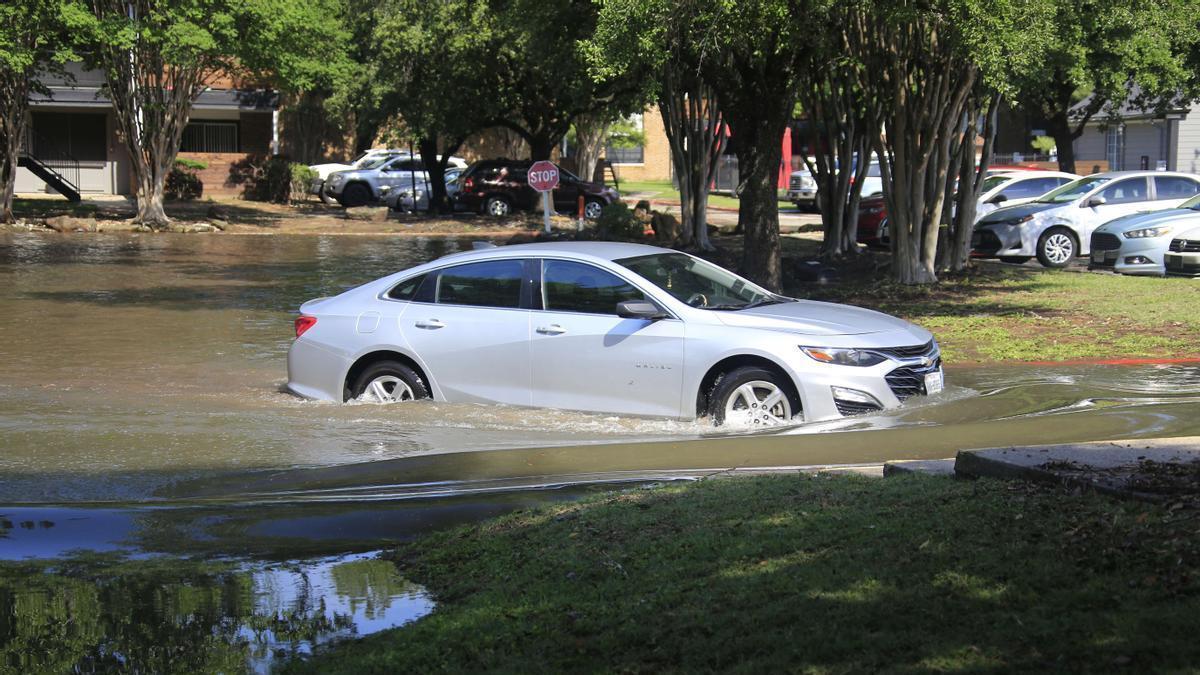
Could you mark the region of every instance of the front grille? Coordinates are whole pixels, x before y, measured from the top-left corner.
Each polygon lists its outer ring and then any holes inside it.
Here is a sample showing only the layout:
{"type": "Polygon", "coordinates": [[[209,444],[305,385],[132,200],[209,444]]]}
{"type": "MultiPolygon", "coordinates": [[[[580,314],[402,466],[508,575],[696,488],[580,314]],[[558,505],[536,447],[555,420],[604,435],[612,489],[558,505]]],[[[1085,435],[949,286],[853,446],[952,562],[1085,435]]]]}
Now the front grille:
{"type": "Polygon", "coordinates": [[[1200,240],[1174,239],[1170,245],[1169,250],[1173,252],[1200,252],[1200,240]]]}
{"type": "Polygon", "coordinates": [[[836,399],[835,404],[840,414],[847,416],[863,414],[879,411],[882,408],[874,404],[836,399]]]}
{"type": "Polygon", "coordinates": [[[1096,232],[1092,234],[1090,245],[1092,250],[1115,250],[1121,247],[1121,239],[1116,235],[1109,233],[1096,232]]]}
{"type": "Polygon", "coordinates": [[[940,368],[941,363],[939,357],[931,365],[924,367],[918,367],[906,366],[898,368],[888,373],[885,378],[889,386],[898,399],[903,401],[912,396],[925,393],[924,376],[940,368]]]}
{"type": "Polygon", "coordinates": [[[994,253],[998,251],[1002,248],[1002,244],[998,236],[994,231],[985,229],[986,230],[978,230],[973,234],[972,241],[972,246],[974,250],[983,253],[994,253]]]}
{"type": "Polygon", "coordinates": [[[871,349],[871,351],[897,358],[915,358],[923,356],[932,356],[934,349],[934,342],[930,341],[922,345],[905,346],[881,349],[871,349]]]}
{"type": "Polygon", "coordinates": [[[802,186],[802,179],[798,177],[790,178],[789,188],[793,190],[799,190],[802,186]]]}

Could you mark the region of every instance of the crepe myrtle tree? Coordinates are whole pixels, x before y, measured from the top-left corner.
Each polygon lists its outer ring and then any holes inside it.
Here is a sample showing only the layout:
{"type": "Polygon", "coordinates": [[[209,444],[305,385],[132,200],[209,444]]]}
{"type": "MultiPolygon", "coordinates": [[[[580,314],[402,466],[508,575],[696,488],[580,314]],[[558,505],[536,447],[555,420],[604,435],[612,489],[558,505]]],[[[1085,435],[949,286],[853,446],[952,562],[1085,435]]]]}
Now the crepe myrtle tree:
{"type": "Polygon", "coordinates": [[[896,281],[909,284],[935,283],[938,279],[938,253],[951,173],[959,171],[952,151],[964,132],[964,118],[971,119],[972,95],[980,85],[999,90],[1010,86],[1012,72],[1040,57],[1038,41],[1049,4],[1009,0],[879,0],[861,5],[851,23],[851,50],[862,62],[860,85],[878,103],[882,132],[872,141],[879,158],[893,251],[892,264],[896,281]]]}
{"type": "Polygon", "coordinates": [[[708,189],[715,177],[716,162],[724,150],[727,138],[725,121],[714,90],[704,78],[701,67],[702,55],[707,48],[708,26],[698,22],[703,16],[698,0],[599,0],[600,14],[595,33],[584,47],[593,70],[602,77],[613,72],[645,71],[646,101],[655,103],[661,116],[681,197],[681,244],[707,251],[715,249],[708,237],[707,214],[708,189]]]}
{"type": "Polygon", "coordinates": [[[96,20],[88,45],[93,65],[106,73],[105,92],[111,99],[118,130],[130,156],[137,201],[136,222],[158,229],[169,223],[163,205],[165,179],[173,166],[194,102],[204,90],[221,77],[271,84],[284,90],[301,90],[326,84],[345,69],[345,40],[340,25],[341,5],[335,0],[86,0],[96,20]]]}
{"type": "Polygon", "coordinates": [[[77,59],[75,39],[79,32],[86,29],[92,17],[80,3],[73,0],[23,0],[18,2],[0,4],[0,222],[10,223],[15,219],[12,210],[18,157],[27,138],[28,111],[30,95],[34,93],[50,94],[46,84],[48,78],[70,78],[62,66],[77,59]]]}

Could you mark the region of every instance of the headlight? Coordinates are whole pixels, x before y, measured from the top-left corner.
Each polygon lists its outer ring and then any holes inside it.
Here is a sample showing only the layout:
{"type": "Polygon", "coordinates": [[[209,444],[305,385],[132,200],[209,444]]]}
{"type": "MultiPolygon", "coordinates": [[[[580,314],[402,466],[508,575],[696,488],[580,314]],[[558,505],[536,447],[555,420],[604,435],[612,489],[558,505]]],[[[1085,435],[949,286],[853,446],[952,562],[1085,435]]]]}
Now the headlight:
{"type": "Polygon", "coordinates": [[[826,348],[801,346],[800,349],[807,355],[815,360],[824,363],[839,365],[865,367],[876,365],[886,360],[885,356],[869,351],[854,349],[826,348]]]}
{"type": "Polygon", "coordinates": [[[1144,228],[1125,232],[1123,236],[1129,239],[1142,238],[1150,238],[1162,236],[1171,233],[1171,227],[1160,226],[1158,227],[1144,228]]]}
{"type": "Polygon", "coordinates": [[[335,173],[329,179],[330,184],[335,186],[341,184],[344,180],[344,175],[335,173]]]}
{"type": "Polygon", "coordinates": [[[1020,218],[1009,221],[1010,224],[1014,225],[1018,225],[1023,224],[1030,221],[1034,219],[1034,214],[1030,214],[1020,218]]]}

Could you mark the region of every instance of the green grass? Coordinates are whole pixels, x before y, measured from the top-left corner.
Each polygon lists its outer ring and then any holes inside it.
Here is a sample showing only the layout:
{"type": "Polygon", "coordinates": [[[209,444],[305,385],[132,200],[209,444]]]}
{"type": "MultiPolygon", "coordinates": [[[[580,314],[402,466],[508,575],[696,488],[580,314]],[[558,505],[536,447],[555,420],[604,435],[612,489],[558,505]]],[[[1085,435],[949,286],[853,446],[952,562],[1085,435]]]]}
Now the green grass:
{"type": "MultiPolygon", "coordinates": [[[[671,181],[620,181],[620,190],[622,195],[627,196],[636,193],[643,193],[645,199],[669,201],[677,204],[680,200],[680,193],[673,185],[671,181]]],[[[741,201],[735,197],[718,194],[709,194],[708,206],[737,209],[741,201]]],[[[784,193],[780,192],[779,204],[784,207],[790,206],[790,202],[783,198],[784,193]]]]}
{"type": "Polygon", "coordinates": [[[794,294],[866,306],[907,318],[935,332],[949,361],[1054,360],[1197,356],[1200,350],[1200,283],[1190,279],[1137,277],[988,266],[960,276],[948,278],[935,287],[911,287],[873,278],[824,287],[806,287],[798,283],[788,290],[794,294]]]}
{"type": "Polygon", "coordinates": [[[738,478],[613,494],[579,503],[541,508],[423,538],[397,552],[403,574],[431,588],[439,603],[434,613],[411,625],[339,647],[312,662],[291,664],[297,672],[749,672],[1106,671],[1111,670],[1196,672],[1200,648],[1193,629],[1200,612],[1200,541],[1193,512],[999,482],[900,476],[882,481],[845,476],[738,478]]]}

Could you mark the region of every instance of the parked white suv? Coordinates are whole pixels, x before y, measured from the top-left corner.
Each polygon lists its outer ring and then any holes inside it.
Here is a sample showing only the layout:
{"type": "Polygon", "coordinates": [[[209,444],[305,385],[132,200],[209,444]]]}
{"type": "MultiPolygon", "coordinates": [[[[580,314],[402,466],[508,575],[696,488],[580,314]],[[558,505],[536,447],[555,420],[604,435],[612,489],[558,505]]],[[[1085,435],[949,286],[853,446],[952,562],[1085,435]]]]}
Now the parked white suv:
{"type": "Polygon", "coordinates": [[[1101,224],[1127,214],[1175,207],[1200,191],[1200,177],[1184,173],[1144,171],[1097,173],[1064,185],[1026,204],[996,209],[977,222],[972,241],[974,254],[983,257],[998,257],[1005,261],[1022,262],[1034,256],[1046,267],[1065,267],[1075,256],[1088,254],[1092,232],[1101,224]]]}

